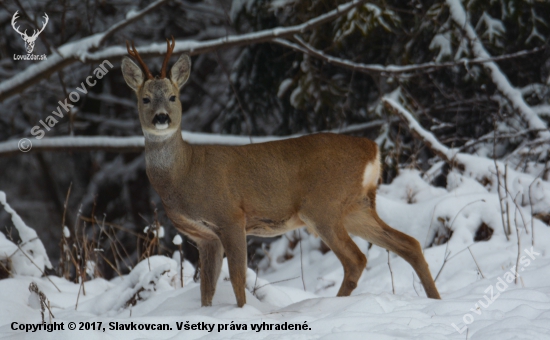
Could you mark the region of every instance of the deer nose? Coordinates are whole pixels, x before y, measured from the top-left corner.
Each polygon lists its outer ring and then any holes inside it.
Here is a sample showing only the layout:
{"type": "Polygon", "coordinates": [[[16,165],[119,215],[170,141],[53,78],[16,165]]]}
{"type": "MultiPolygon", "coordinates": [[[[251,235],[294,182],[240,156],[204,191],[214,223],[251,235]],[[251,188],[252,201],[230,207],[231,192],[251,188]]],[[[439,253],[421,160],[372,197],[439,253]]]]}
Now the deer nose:
{"type": "Polygon", "coordinates": [[[170,118],[167,113],[156,113],[154,117],[152,122],[154,125],[159,124],[166,124],[170,123],[170,118]]]}

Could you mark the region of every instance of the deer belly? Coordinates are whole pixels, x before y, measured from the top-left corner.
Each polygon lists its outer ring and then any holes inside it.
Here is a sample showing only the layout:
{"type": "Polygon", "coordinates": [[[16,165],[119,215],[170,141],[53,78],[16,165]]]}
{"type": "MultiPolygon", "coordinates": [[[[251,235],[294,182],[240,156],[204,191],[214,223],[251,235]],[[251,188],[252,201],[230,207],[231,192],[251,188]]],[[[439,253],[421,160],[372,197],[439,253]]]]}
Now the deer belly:
{"type": "Polygon", "coordinates": [[[218,237],[214,231],[215,227],[211,224],[203,220],[194,220],[186,217],[182,215],[178,215],[175,219],[172,220],[178,230],[189,236],[194,239],[217,239],[218,237]]]}
{"type": "Polygon", "coordinates": [[[260,217],[247,217],[246,222],[246,234],[263,237],[269,237],[281,235],[291,230],[304,226],[305,224],[296,214],[287,218],[279,219],[274,218],[260,217]]]}

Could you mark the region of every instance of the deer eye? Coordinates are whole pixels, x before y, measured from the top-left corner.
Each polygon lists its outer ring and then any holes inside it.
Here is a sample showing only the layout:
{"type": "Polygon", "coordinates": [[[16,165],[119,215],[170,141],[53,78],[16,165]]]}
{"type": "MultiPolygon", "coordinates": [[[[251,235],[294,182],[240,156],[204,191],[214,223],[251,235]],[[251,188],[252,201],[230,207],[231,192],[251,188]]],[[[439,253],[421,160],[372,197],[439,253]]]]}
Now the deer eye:
{"type": "Polygon", "coordinates": [[[175,96],[172,96],[168,99],[172,102],[175,102],[176,98],[175,96]]]}
{"type": "Polygon", "coordinates": [[[150,103],[150,99],[148,98],[143,98],[143,103],[146,104],[150,103]]]}

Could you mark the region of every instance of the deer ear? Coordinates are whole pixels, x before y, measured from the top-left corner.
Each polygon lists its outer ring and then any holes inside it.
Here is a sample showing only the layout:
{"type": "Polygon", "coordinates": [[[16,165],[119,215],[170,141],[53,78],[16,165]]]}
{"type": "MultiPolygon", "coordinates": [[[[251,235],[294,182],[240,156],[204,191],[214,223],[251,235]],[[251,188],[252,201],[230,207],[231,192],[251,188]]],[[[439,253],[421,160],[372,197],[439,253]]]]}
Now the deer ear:
{"type": "Polygon", "coordinates": [[[139,87],[143,84],[144,80],[144,75],[141,69],[128,57],[124,57],[122,61],[121,67],[124,78],[128,86],[137,92],[139,87]]]}
{"type": "Polygon", "coordinates": [[[172,67],[170,73],[170,78],[173,83],[176,84],[179,89],[186,83],[189,78],[191,67],[191,61],[190,57],[186,54],[182,54],[176,63],[172,67]]]}

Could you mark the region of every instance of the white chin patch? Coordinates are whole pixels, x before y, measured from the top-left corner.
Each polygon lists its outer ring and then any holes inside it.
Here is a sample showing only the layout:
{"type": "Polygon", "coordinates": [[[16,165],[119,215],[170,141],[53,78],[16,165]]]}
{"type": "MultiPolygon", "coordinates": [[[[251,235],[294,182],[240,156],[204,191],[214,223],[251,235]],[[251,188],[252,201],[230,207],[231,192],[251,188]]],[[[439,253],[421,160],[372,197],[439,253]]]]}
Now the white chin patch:
{"type": "Polygon", "coordinates": [[[168,128],[168,124],[164,123],[166,124],[155,124],[155,128],[143,129],[144,136],[148,139],[154,141],[162,141],[166,139],[171,137],[177,130],[177,128],[173,127],[172,128],[168,128]]]}

